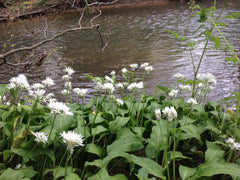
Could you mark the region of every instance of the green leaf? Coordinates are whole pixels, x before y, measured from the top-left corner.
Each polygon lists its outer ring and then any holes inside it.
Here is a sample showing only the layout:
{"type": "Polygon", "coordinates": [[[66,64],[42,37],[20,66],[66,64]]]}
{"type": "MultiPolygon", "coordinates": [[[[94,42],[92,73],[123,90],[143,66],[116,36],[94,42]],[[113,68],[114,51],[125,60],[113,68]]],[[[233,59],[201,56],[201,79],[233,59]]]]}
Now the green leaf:
{"type": "Polygon", "coordinates": [[[228,163],[223,161],[221,162],[217,162],[205,163],[200,166],[197,171],[195,176],[198,178],[205,176],[211,176],[219,174],[227,174],[235,176],[240,176],[240,170],[239,172],[240,167],[239,165],[231,163],[228,163]]]}
{"type": "Polygon", "coordinates": [[[153,175],[162,179],[166,179],[166,177],[164,175],[164,169],[159,164],[152,160],[148,158],[142,157],[138,157],[134,155],[131,155],[131,158],[134,163],[144,168],[149,174],[153,175]]]}
{"type": "Polygon", "coordinates": [[[97,159],[91,162],[86,161],[84,166],[86,167],[91,166],[95,166],[100,168],[104,167],[103,162],[103,160],[101,159],[97,159]]]}
{"type": "Polygon", "coordinates": [[[202,141],[200,135],[202,133],[202,129],[198,127],[194,126],[196,125],[191,124],[184,126],[183,126],[179,128],[185,132],[185,134],[182,134],[182,138],[180,139],[185,139],[194,138],[198,139],[202,144],[202,141]]]}
{"type": "Polygon", "coordinates": [[[108,153],[112,151],[125,151],[123,152],[129,151],[127,152],[135,151],[139,150],[143,148],[142,141],[138,136],[134,134],[127,128],[123,128],[118,132],[116,140],[110,145],[108,145],[107,150],[108,153]]]}
{"type": "Polygon", "coordinates": [[[219,150],[210,148],[209,147],[205,153],[205,160],[208,162],[214,162],[219,161],[223,159],[224,155],[225,152],[223,150],[219,150]]]}
{"type": "Polygon", "coordinates": [[[109,130],[107,129],[101,125],[98,125],[98,126],[92,129],[92,135],[95,136],[103,132],[105,132],[109,130]]]}
{"type": "Polygon", "coordinates": [[[130,119],[130,117],[123,117],[117,116],[117,117],[114,121],[110,121],[109,123],[109,127],[110,131],[114,133],[115,132],[119,131],[122,127],[128,123],[130,119]]]}
{"type": "Polygon", "coordinates": [[[81,180],[81,179],[77,174],[73,173],[70,174],[69,173],[66,177],[66,180],[81,180]]]}
{"type": "Polygon", "coordinates": [[[180,165],[179,168],[179,173],[182,180],[187,180],[192,176],[194,175],[197,169],[198,168],[191,168],[184,166],[180,165]]]}
{"type": "Polygon", "coordinates": [[[98,173],[88,178],[88,180],[127,180],[126,176],[122,174],[118,174],[114,176],[110,176],[107,171],[106,168],[101,168],[98,172],[98,173]]]}
{"type": "Polygon", "coordinates": [[[85,127],[78,127],[73,130],[75,133],[80,134],[85,138],[83,139],[86,139],[91,136],[89,127],[83,126],[85,127]]]}
{"type": "MultiPolygon", "coordinates": [[[[176,161],[184,159],[190,159],[192,158],[183,155],[182,152],[178,151],[175,151],[175,159],[176,161]]],[[[172,151],[169,152],[170,156],[170,160],[173,160],[174,158],[174,152],[172,151]]]]}
{"type": "Polygon", "coordinates": [[[34,171],[33,167],[27,167],[27,168],[19,170],[14,170],[10,168],[9,168],[3,172],[3,173],[0,177],[1,180],[22,180],[24,178],[28,178],[30,179],[34,177],[37,173],[38,172],[34,171]]]}
{"type": "Polygon", "coordinates": [[[94,121],[94,124],[98,124],[103,122],[105,119],[104,119],[99,115],[89,114],[89,119],[90,123],[93,123],[94,121]],[[96,117],[95,118],[95,116],[96,116],[96,117]]]}
{"type": "Polygon", "coordinates": [[[92,153],[97,155],[101,158],[103,155],[103,149],[100,147],[92,143],[91,144],[87,144],[86,148],[85,149],[87,152],[92,153]]]}
{"type": "Polygon", "coordinates": [[[166,143],[167,133],[167,121],[160,120],[162,121],[154,121],[156,125],[152,127],[152,131],[149,141],[148,139],[149,144],[146,149],[147,157],[156,158],[156,155],[159,154],[160,151],[163,150],[164,146],[165,141],[166,143]],[[154,147],[154,149],[151,148],[154,147]]]}
{"type": "MultiPolygon", "coordinates": [[[[65,174],[65,167],[61,167],[59,166],[57,167],[56,167],[52,169],[47,169],[45,170],[43,175],[45,176],[47,173],[52,172],[53,172],[53,178],[56,179],[57,179],[64,176],[65,174]]],[[[68,175],[74,172],[76,170],[71,167],[67,167],[66,174],[67,175],[68,175]]]]}

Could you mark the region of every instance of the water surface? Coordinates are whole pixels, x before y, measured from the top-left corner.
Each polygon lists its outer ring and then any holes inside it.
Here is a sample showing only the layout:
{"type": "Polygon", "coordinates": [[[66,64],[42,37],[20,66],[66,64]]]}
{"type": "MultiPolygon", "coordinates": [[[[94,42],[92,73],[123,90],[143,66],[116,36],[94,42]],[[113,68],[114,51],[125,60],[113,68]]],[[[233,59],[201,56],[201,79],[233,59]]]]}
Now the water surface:
{"type": "MultiPolygon", "coordinates": [[[[13,69],[4,67],[0,67],[0,83],[8,83],[9,79],[19,73],[25,73],[31,83],[43,80],[47,75],[55,79],[56,85],[51,89],[61,97],[61,91],[64,87],[64,83],[61,78],[64,73],[63,69],[67,66],[72,67],[76,72],[72,78],[73,87],[88,88],[92,91],[94,84],[86,78],[84,74],[89,74],[102,77],[109,74],[113,70],[117,71],[118,78],[121,74],[120,72],[123,67],[128,67],[128,64],[148,62],[155,68],[145,84],[149,93],[153,92],[157,85],[174,87],[174,80],[173,75],[178,72],[183,74],[188,78],[193,77],[193,69],[189,52],[182,42],[177,41],[165,31],[172,30],[184,36],[188,39],[199,39],[198,35],[201,30],[197,29],[200,24],[197,21],[199,17],[191,17],[193,11],[189,10],[187,3],[175,2],[171,2],[160,5],[123,8],[117,8],[104,10],[102,16],[95,21],[100,24],[100,31],[104,33],[110,30],[112,31],[109,44],[104,52],[100,51],[101,43],[96,29],[78,31],[78,32],[69,33],[47,44],[36,50],[36,52],[42,49],[48,50],[49,55],[44,65],[37,67],[32,67],[27,73],[20,69],[13,69]]],[[[218,100],[226,96],[230,90],[236,91],[239,83],[239,66],[224,60],[230,54],[209,48],[208,49],[200,70],[201,73],[208,72],[212,73],[217,79],[217,85],[211,95],[210,100],[218,100]]],[[[8,50],[11,46],[20,47],[30,45],[43,39],[44,38],[43,31],[45,27],[45,22],[44,18],[33,18],[35,19],[5,24],[0,24],[0,45],[1,49],[6,43],[8,50]]],[[[75,12],[69,12],[54,16],[47,16],[49,25],[47,36],[49,37],[62,30],[76,26],[79,18],[79,13],[75,12]]],[[[222,20],[227,23],[227,27],[221,27],[224,34],[231,44],[235,46],[236,51],[239,56],[240,52],[240,19],[236,20],[226,20],[222,20]]],[[[232,0],[224,12],[223,17],[232,13],[239,12],[240,6],[240,2],[236,0],[232,0]]],[[[201,55],[204,43],[200,43],[192,53],[196,64],[201,55]]],[[[217,1],[219,10],[223,5],[223,0],[217,1]]],[[[137,71],[138,77],[142,76],[142,71],[137,71]]],[[[202,5],[209,6],[209,2],[202,2],[202,5]]]]}

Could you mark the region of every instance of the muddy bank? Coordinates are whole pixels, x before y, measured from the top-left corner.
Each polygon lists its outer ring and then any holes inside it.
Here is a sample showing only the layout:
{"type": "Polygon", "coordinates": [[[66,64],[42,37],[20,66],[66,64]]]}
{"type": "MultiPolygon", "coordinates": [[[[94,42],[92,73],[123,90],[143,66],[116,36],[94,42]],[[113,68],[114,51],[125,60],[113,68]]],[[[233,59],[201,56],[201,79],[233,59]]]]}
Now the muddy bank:
{"type": "MultiPolygon", "coordinates": [[[[56,14],[65,11],[74,11],[77,9],[83,8],[85,5],[84,1],[80,0],[72,1],[72,3],[66,2],[68,1],[50,0],[42,0],[20,1],[16,1],[0,0],[0,22],[13,21],[19,19],[31,18],[35,16],[39,16],[49,14],[56,14]]],[[[140,6],[151,5],[156,5],[163,4],[170,1],[174,1],[172,0],[118,0],[117,2],[103,5],[101,5],[101,9],[117,8],[128,7],[140,6]]],[[[112,2],[108,0],[103,0],[100,2],[107,3],[112,2]]],[[[95,6],[91,6],[91,7],[94,11],[95,6]]],[[[174,0],[183,2],[185,0],[174,0]]]]}

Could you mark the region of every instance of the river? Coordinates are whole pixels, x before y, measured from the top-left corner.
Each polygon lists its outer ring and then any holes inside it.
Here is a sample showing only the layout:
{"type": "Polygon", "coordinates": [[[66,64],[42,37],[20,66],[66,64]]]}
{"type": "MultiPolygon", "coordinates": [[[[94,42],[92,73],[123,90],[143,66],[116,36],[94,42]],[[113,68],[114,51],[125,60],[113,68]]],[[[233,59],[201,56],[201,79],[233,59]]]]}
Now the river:
{"type": "MultiPolygon", "coordinates": [[[[94,85],[84,74],[103,77],[112,71],[116,71],[119,79],[121,69],[133,63],[139,63],[148,62],[153,66],[154,70],[150,75],[145,85],[149,94],[154,91],[157,85],[173,87],[175,85],[173,75],[177,73],[182,73],[188,78],[193,78],[193,70],[189,50],[185,47],[183,42],[175,40],[166,30],[174,31],[189,39],[199,40],[202,38],[197,37],[200,31],[196,28],[201,24],[197,22],[198,17],[190,17],[194,12],[188,8],[189,4],[177,1],[171,1],[159,5],[135,6],[120,8],[104,9],[102,15],[96,21],[100,26],[100,31],[104,33],[110,29],[112,30],[108,47],[102,52],[99,50],[101,45],[97,31],[95,29],[69,33],[42,47],[48,50],[49,55],[43,65],[39,67],[34,66],[27,73],[20,69],[12,69],[5,66],[0,66],[0,83],[8,83],[10,78],[20,73],[24,73],[28,78],[31,83],[42,81],[47,75],[55,80],[56,85],[52,89],[58,96],[62,96],[61,91],[64,87],[64,83],[61,78],[64,74],[64,69],[67,65],[71,67],[77,72],[73,75],[72,82],[73,88],[77,87],[89,89],[88,99],[92,95],[94,85]]],[[[237,91],[239,83],[239,66],[225,60],[229,53],[209,48],[204,59],[200,69],[200,73],[210,72],[217,78],[217,84],[214,90],[211,94],[210,100],[218,100],[227,96],[229,91],[237,91]]],[[[38,17],[32,19],[9,23],[0,24],[0,51],[3,51],[3,46],[6,44],[5,50],[12,48],[21,47],[32,44],[41,40],[44,38],[43,32],[45,27],[45,18],[38,17]]],[[[78,21],[79,16],[79,12],[66,12],[57,16],[47,15],[48,28],[47,35],[49,37],[64,29],[70,28],[76,26],[78,21]]],[[[238,55],[240,54],[240,19],[235,20],[231,19],[226,20],[221,20],[227,23],[227,27],[221,27],[225,36],[234,47],[238,55]]],[[[239,11],[240,7],[240,2],[236,0],[231,0],[222,17],[239,11]]],[[[204,44],[202,41],[193,51],[193,54],[196,65],[201,55],[204,44]]],[[[223,5],[223,0],[217,1],[218,12],[223,5]]],[[[209,6],[210,1],[206,2],[204,1],[200,3],[205,6],[209,6]]],[[[137,75],[141,78],[142,72],[138,71],[137,75]]]]}

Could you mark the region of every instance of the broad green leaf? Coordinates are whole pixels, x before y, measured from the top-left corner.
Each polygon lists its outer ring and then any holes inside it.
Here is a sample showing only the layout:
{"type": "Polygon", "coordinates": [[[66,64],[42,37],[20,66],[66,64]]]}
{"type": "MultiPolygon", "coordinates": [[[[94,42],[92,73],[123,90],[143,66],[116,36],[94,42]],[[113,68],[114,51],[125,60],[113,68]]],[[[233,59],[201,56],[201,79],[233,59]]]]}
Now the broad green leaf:
{"type": "Polygon", "coordinates": [[[223,160],[224,154],[225,152],[223,150],[219,150],[210,148],[208,148],[205,153],[205,161],[210,162],[214,162],[218,161],[223,160]]]}
{"type": "Polygon", "coordinates": [[[148,158],[142,157],[138,157],[134,155],[131,155],[131,158],[134,163],[144,168],[149,174],[153,175],[162,179],[166,179],[166,177],[164,175],[164,169],[159,164],[152,160],[148,158]]]}
{"type": "Polygon", "coordinates": [[[73,173],[70,174],[69,173],[66,177],[66,180],[81,180],[81,179],[77,174],[73,173]]]}
{"type": "Polygon", "coordinates": [[[116,140],[110,145],[108,145],[107,150],[108,153],[112,151],[123,151],[128,152],[135,151],[139,150],[143,148],[142,141],[138,136],[132,133],[129,129],[125,128],[123,128],[118,132],[116,140]]]}
{"type": "Polygon", "coordinates": [[[0,177],[1,180],[21,180],[25,178],[29,178],[30,179],[34,177],[37,173],[38,172],[34,171],[33,167],[27,167],[27,168],[19,170],[14,170],[10,168],[9,168],[3,172],[1,176],[0,177]]]}
{"type": "Polygon", "coordinates": [[[92,129],[92,136],[95,136],[100,134],[100,133],[108,131],[108,129],[107,129],[101,125],[98,125],[98,126],[92,129]]]}
{"type": "Polygon", "coordinates": [[[182,180],[188,180],[190,177],[194,175],[197,169],[198,168],[191,168],[184,166],[180,165],[179,168],[179,172],[181,179],[182,180]]]}
{"type": "Polygon", "coordinates": [[[100,157],[104,156],[103,155],[103,149],[99,146],[96,145],[92,143],[91,144],[87,144],[86,148],[85,149],[87,152],[95,154],[99,156],[100,157]]]}
{"type": "Polygon", "coordinates": [[[152,131],[149,141],[148,139],[149,145],[147,147],[147,157],[151,157],[156,157],[156,154],[159,154],[160,151],[163,150],[164,146],[165,141],[166,143],[167,133],[167,121],[162,120],[160,121],[154,121],[156,125],[152,127],[152,131]],[[151,150],[152,147],[154,147],[155,148],[151,150]],[[155,155],[153,156],[153,154],[155,151],[155,155]]]}
{"type": "Polygon", "coordinates": [[[55,155],[52,149],[35,149],[33,152],[32,149],[25,149],[21,148],[23,149],[14,149],[10,150],[11,152],[16,154],[22,157],[27,160],[28,159],[36,160],[40,158],[41,155],[47,155],[52,161],[54,165],[56,160],[55,158],[55,155]]]}
{"type": "Polygon", "coordinates": [[[109,128],[111,132],[116,132],[122,128],[123,126],[127,124],[130,119],[130,117],[123,117],[117,116],[117,117],[114,121],[110,121],[109,124],[109,128]]]}
{"type": "Polygon", "coordinates": [[[179,128],[185,132],[185,134],[182,134],[182,139],[196,138],[197,139],[201,142],[202,142],[201,139],[200,134],[201,136],[202,131],[201,128],[194,126],[196,125],[191,124],[184,126],[183,126],[179,128]]]}
{"type": "Polygon", "coordinates": [[[97,159],[91,162],[86,161],[84,166],[86,167],[89,166],[95,166],[100,168],[104,167],[102,159],[97,159]]]}
{"type": "Polygon", "coordinates": [[[211,176],[219,174],[227,174],[235,176],[240,176],[240,166],[236,164],[224,162],[225,161],[218,162],[214,162],[216,161],[209,163],[205,163],[203,164],[198,168],[195,176],[197,177],[195,178],[200,178],[204,176],[211,176]]]}
{"type": "MultiPolygon", "coordinates": [[[[190,159],[192,158],[183,155],[182,152],[178,151],[175,151],[175,159],[176,161],[184,159],[190,159]]],[[[174,152],[172,151],[169,152],[170,156],[170,160],[173,160],[174,156],[174,152]]]]}
{"type": "Polygon", "coordinates": [[[142,137],[143,133],[144,133],[145,129],[144,127],[133,127],[132,129],[134,133],[135,133],[140,137],[142,137]]]}
{"type": "Polygon", "coordinates": [[[99,115],[89,114],[89,119],[90,123],[98,124],[103,122],[105,119],[104,119],[99,115]]]}
{"type": "Polygon", "coordinates": [[[182,120],[179,120],[180,125],[183,126],[190,124],[192,124],[197,120],[194,120],[188,117],[184,116],[180,119],[182,120]]]}
{"type": "Polygon", "coordinates": [[[118,174],[114,176],[110,176],[107,171],[106,168],[101,168],[98,172],[98,173],[88,178],[88,180],[127,180],[126,176],[122,174],[118,174]]]}
{"type": "Polygon", "coordinates": [[[86,139],[91,136],[90,131],[91,130],[87,127],[86,126],[82,127],[78,127],[73,130],[75,133],[80,134],[85,138],[83,139],[86,139]]]}
{"type": "MultiPolygon", "coordinates": [[[[44,174],[44,176],[50,172],[53,172],[53,179],[57,179],[64,176],[65,174],[65,167],[61,167],[60,166],[56,167],[52,169],[47,169],[45,170],[43,176],[44,174]]],[[[74,172],[76,170],[71,167],[67,167],[66,174],[67,175],[68,175],[74,172]]]]}

